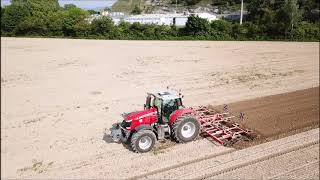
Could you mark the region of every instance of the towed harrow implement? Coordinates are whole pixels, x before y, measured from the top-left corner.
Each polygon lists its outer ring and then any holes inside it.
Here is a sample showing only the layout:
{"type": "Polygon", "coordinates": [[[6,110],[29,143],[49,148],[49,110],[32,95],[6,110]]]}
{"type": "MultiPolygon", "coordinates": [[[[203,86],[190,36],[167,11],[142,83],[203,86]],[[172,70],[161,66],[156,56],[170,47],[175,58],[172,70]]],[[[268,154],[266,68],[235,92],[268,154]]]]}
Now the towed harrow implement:
{"type": "MultiPolygon", "coordinates": [[[[222,145],[226,146],[231,145],[237,142],[237,141],[244,140],[246,141],[251,139],[255,137],[254,136],[253,131],[246,129],[241,127],[240,124],[231,122],[231,119],[235,118],[237,116],[229,116],[229,113],[218,113],[215,111],[204,106],[201,106],[197,108],[192,109],[194,110],[194,114],[193,115],[197,118],[200,123],[201,127],[201,132],[200,134],[204,137],[209,137],[216,142],[222,145]]],[[[239,118],[243,118],[243,114],[241,113],[239,118]]]]}

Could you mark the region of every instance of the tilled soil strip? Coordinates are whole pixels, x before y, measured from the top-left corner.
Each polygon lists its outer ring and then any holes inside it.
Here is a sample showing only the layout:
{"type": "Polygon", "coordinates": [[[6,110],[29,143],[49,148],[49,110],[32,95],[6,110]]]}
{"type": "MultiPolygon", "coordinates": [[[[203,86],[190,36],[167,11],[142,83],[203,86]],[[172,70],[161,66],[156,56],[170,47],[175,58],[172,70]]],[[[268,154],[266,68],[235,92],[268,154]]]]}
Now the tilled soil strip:
{"type": "MultiPolygon", "coordinates": [[[[258,138],[252,142],[241,142],[234,145],[233,147],[242,149],[243,148],[259,144],[305,131],[319,127],[319,86],[314,88],[306,89],[283,94],[262,97],[250,100],[237,102],[229,104],[228,103],[229,111],[234,114],[242,112],[244,113],[244,120],[235,119],[234,121],[249,129],[253,130],[258,134],[258,138]]],[[[223,105],[213,108],[220,111],[223,109],[223,105]]]]}

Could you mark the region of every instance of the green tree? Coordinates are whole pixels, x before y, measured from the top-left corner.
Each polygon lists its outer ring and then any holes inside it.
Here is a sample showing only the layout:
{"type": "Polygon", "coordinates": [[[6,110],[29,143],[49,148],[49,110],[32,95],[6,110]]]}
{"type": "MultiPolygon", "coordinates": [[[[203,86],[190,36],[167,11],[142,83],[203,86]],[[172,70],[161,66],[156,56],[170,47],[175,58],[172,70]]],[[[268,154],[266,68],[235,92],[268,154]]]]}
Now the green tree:
{"type": "Polygon", "coordinates": [[[286,35],[290,35],[292,39],[293,33],[294,35],[293,31],[295,27],[300,21],[300,13],[298,9],[298,7],[297,0],[286,0],[284,5],[283,6],[278,12],[277,16],[277,20],[283,30],[285,34],[286,35]]]}
{"type": "Polygon", "coordinates": [[[76,34],[76,37],[82,37],[80,38],[87,37],[89,36],[91,31],[91,27],[89,23],[85,21],[82,21],[78,23],[74,26],[76,34]]]}
{"type": "Polygon", "coordinates": [[[156,39],[166,39],[172,35],[172,28],[170,26],[164,25],[157,25],[155,28],[155,34],[154,32],[156,39]]]}
{"type": "Polygon", "coordinates": [[[219,20],[215,20],[217,21],[212,21],[210,25],[213,30],[221,32],[228,34],[230,34],[232,30],[232,23],[228,22],[229,21],[219,20]]]}
{"type": "Polygon", "coordinates": [[[60,10],[56,12],[49,12],[48,15],[47,19],[48,19],[47,23],[48,31],[50,32],[48,32],[50,36],[63,36],[64,34],[64,18],[67,17],[67,12],[62,10],[60,10]]]}
{"type": "Polygon", "coordinates": [[[75,37],[76,35],[76,28],[77,24],[80,24],[85,22],[89,15],[87,11],[81,9],[76,7],[77,8],[72,7],[72,8],[67,9],[65,15],[64,13],[64,17],[60,17],[65,21],[63,22],[64,26],[63,27],[64,35],[67,36],[75,37]]]}
{"type": "Polygon", "coordinates": [[[248,2],[247,7],[249,14],[249,19],[253,21],[258,21],[263,18],[264,14],[265,16],[266,11],[269,11],[269,6],[268,0],[252,0],[248,2]]]}
{"type": "Polygon", "coordinates": [[[251,40],[263,40],[265,39],[265,35],[264,34],[261,30],[261,28],[257,25],[251,22],[245,22],[243,25],[246,30],[245,33],[246,31],[246,38],[250,39],[251,40]]]}
{"type": "Polygon", "coordinates": [[[212,39],[221,40],[228,40],[232,39],[231,37],[232,27],[232,23],[224,20],[216,20],[211,22],[210,25],[211,26],[210,33],[212,37],[212,39]]]}
{"type": "Polygon", "coordinates": [[[77,6],[73,4],[65,4],[64,7],[64,9],[68,10],[73,8],[77,8],[77,6]]]}
{"type": "Polygon", "coordinates": [[[188,6],[189,5],[190,6],[191,5],[195,5],[201,1],[202,0],[185,0],[188,6]]]}
{"type": "Polygon", "coordinates": [[[245,26],[242,26],[237,23],[233,25],[232,30],[232,37],[235,39],[240,40],[244,40],[246,36],[247,32],[247,30],[245,26]]]}
{"type": "Polygon", "coordinates": [[[88,10],[88,13],[92,15],[93,14],[99,14],[99,12],[94,10],[88,10]]]}
{"type": "Polygon", "coordinates": [[[261,20],[265,17],[263,16],[269,15],[278,10],[282,7],[285,1],[283,0],[251,0],[249,1],[248,1],[246,6],[249,13],[249,20],[257,22],[261,22],[261,20]]]}
{"type": "Polygon", "coordinates": [[[192,35],[204,35],[208,33],[210,29],[210,25],[207,19],[204,19],[197,16],[192,15],[190,16],[189,16],[185,27],[184,29],[187,34],[192,35]]]}
{"type": "Polygon", "coordinates": [[[21,20],[21,25],[19,25],[17,30],[19,35],[27,34],[31,35],[35,35],[38,32],[39,35],[45,35],[45,34],[49,35],[50,33],[47,32],[48,28],[48,24],[51,24],[48,14],[55,12],[57,12],[60,8],[58,1],[59,0],[12,0],[12,5],[22,6],[23,8],[27,9],[31,17],[27,17],[25,20],[21,20]]]}
{"type": "Polygon", "coordinates": [[[130,36],[130,31],[129,29],[131,24],[127,22],[126,23],[123,19],[121,20],[120,21],[117,27],[114,28],[116,28],[115,32],[116,32],[115,36],[120,39],[128,39],[130,36]]]}
{"type": "Polygon", "coordinates": [[[4,7],[3,9],[1,5],[1,35],[3,32],[3,23],[2,19],[4,12],[4,7]]]}
{"type": "Polygon", "coordinates": [[[217,6],[228,6],[229,5],[229,1],[225,0],[212,0],[212,5],[217,6]]]}
{"type": "MultiPolygon", "coordinates": [[[[295,31],[293,32],[295,33],[303,31],[304,32],[304,36],[300,39],[303,40],[305,40],[320,41],[320,24],[318,23],[311,23],[304,21],[305,22],[300,22],[297,27],[295,31]]],[[[297,36],[297,34],[294,34],[295,39],[297,36]]]]}
{"type": "Polygon", "coordinates": [[[145,24],[144,27],[145,25],[144,32],[144,36],[149,39],[154,39],[155,35],[155,30],[157,25],[153,24],[145,24]]]}
{"type": "Polygon", "coordinates": [[[56,11],[60,9],[60,7],[58,1],[59,0],[12,0],[12,5],[16,4],[17,5],[25,6],[31,13],[31,15],[40,15],[38,14],[45,15],[51,11],[56,11]]]}
{"type": "Polygon", "coordinates": [[[43,19],[37,16],[31,16],[27,18],[17,26],[16,31],[16,35],[47,35],[47,27],[43,19]]]}
{"type": "MultiPolygon", "coordinates": [[[[178,3],[181,4],[191,6],[198,4],[201,0],[177,0],[177,4],[178,3]]],[[[176,3],[176,1],[175,0],[171,0],[171,3],[174,4],[176,3]]]]}
{"type": "Polygon", "coordinates": [[[113,38],[113,33],[115,29],[114,23],[111,18],[106,16],[102,16],[102,17],[98,19],[94,19],[91,24],[92,33],[94,34],[108,38],[113,38]]]}
{"type": "Polygon", "coordinates": [[[138,5],[135,5],[135,6],[131,12],[131,14],[141,14],[142,11],[138,5]]]}
{"type": "Polygon", "coordinates": [[[319,14],[320,5],[319,0],[299,0],[298,3],[302,11],[302,14],[303,20],[310,22],[318,22],[320,21],[319,14]]]}
{"type": "Polygon", "coordinates": [[[24,6],[20,4],[12,4],[10,5],[5,7],[3,11],[3,14],[1,18],[1,29],[2,31],[14,34],[14,32],[17,26],[27,18],[30,16],[30,11],[24,6]]]}
{"type": "Polygon", "coordinates": [[[136,22],[132,24],[131,25],[129,29],[131,35],[136,38],[141,39],[144,37],[144,32],[143,34],[144,26],[138,22],[136,22]]]}

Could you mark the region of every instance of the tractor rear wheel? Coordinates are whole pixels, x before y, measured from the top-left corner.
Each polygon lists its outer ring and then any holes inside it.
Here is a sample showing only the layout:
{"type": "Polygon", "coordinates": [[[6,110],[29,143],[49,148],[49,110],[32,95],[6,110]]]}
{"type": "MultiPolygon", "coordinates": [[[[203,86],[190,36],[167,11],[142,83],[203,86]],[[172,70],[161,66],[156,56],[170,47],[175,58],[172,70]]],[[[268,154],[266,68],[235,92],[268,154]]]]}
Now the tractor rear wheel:
{"type": "Polygon", "coordinates": [[[181,142],[183,143],[187,142],[192,141],[199,135],[200,131],[200,124],[197,120],[196,118],[191,115],[182,115],[176,119],[172,126],[172,136],[177,142],[181,142]]]}
{"type": "Polygon", "coordinates": [[[134,133],[131,138],[131,146],[134,152],[142,153],[150,151],[153,147],[155,143],[156,139],[156,137],[154,133],[150,130],[149,130],[143,129],[145,130],[139,130],[139,131],[134,133]]]}

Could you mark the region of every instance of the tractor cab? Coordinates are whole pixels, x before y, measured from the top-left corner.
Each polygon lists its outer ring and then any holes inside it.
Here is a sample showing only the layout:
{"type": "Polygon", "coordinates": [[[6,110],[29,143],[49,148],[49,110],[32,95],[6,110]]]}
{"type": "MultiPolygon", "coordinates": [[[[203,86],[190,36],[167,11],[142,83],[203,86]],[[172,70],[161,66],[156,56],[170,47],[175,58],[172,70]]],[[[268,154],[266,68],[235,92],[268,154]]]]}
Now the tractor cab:
{"type": "Polygon", "coordinates": [[[157,109],[158,117],[158,122],[161,124],[167,124],[169,120],[170,115],[175,111],[181,108],[183,108],[182,101],[182,100],[178,93],[174,91],[172,91],[166,90],[168,91],[164,91],[153,93],[148,93],[148,95],[146,99],[145,109],[155,108],[157,109]]]}

